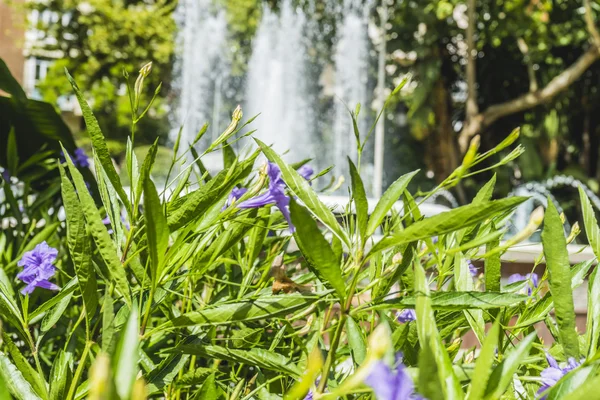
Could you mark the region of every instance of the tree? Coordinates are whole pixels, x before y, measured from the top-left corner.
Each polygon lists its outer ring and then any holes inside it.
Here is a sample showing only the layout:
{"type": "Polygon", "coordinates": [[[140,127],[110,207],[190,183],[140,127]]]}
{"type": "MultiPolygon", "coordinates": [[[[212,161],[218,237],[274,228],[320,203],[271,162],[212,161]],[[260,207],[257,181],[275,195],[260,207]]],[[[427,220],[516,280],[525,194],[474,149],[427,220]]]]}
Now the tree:
{"type": "Polygon", "coordinates": [[[153,68],[145,86],[148,101],[160,81],[165,83],[146,120],[139,128],[139,133],[136,138],[149,143],[161,135],[165,138],[169,128],[167,117],[168,110],[164,97],[169,90],[173,60],[175,25],[172,15],[176,2],[172,0],[125,0],[121,1],[105,0],[51,0],[47,2],[33,2],[28,5],[38,11],[50,10],[58,16],[39,28],[39,38],[32,50],[35,54],[49,55],[56,60],[39,88],[45,100],[55,103],[60,96],[72,93],[64,74],[64,68],[68,69],[91,98],[96,114],[107,137],[113,139],[124,139],[130,130],[129,100],[123,95],[126,90],[124,73],[130,74],[134,80],[138,70],[149,61],[153,61],[153,68]]]}
{"type": "MultiPolygon", "coordinates": [[[[428,142],[430,158],[428,163],[438,179],[443,179],[457,165],[471,138],[480,133],[484,145],[492,146],[516,126],[523,125],[525,140],[539,148],[541,168],[535,168],[540,174],[528,178],[541,178],[544,172],[558,166],[565,168],[573,164],[572,147],[588,154],[575,158],[588,160],[579,166],[585,174],[594,174],[596,167],[589,152],[595,152],[593,131],[599,126],[595,118],[588,118],[587,140],[577,130],[582,126],[572,117],[581,113],[582,103],[586,109],[600,104],[593,82],[600,72],[596,60],[600,57],[598,35],[595,25],[595,10],[588,2],[553,2],[545,0],[489,0],[484,2],[447,0],[436,0],[423,7],[415,2],[398,2],[391,7],[392,27],[389,32],[391,66],[412,70],[418,83],[409,101],[409,118],[413,135],[428,142]]],[[[537,156],[535,151],[528,153],[522,162],[527,163],[537,156]]]]}

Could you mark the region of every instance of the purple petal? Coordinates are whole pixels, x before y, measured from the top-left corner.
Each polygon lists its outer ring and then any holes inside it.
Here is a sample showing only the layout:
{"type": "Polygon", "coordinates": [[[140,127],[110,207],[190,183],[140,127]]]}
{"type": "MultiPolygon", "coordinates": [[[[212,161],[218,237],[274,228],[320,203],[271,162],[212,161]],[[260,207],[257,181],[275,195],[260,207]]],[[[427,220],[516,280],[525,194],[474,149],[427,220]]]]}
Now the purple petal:
{"type": "Polygon", "coordinates": [[[520,274],[516,273],[509,276],[508,280],[508,284],[510,284],[522,281],[528,278],[520,274]]]}
{"type": "Polygon", "coordinates": [[[391,370],[382,362],[378,361],[373,365],[369,375],[367,377],[364,382],[373,389],[376,395],[377,399],[396,400],[394,396],[395,390],[395,377],[391,370]]]}
{"type": "Polygon", "coordinates": [[[417,320],[416,319],[416,314],[415,310],[411,309],[405,309],[399,312],[398,312],[396,316],[397,320],[401,323],[406,323],[417,320]]]}
{"type": "Polygon", "coordinates": [[[269,192],[265,192],[265,193],[249,199],[238,204],[237,207],[242,209],[249,208],[256,208],[275,203],[276,201],[272,194],[269,192]]]}
{"type": "Polygon", "coordinates": [[[306,164],[302,166],[296,171],[305,179],[308,180],[310,180],[314,172],[313,168],[306,164]]]}
{"type": "Polygon", "coordinates": [[[60,290],[60,287],[52,283],[47,280],[42,280],[38,282],[37,282],[36,286],[42,288],[56,291],[60,290]]]}
{"type": "Polygon", "coordinates": [[[548,364],[551,368],[555,368],[558,369],[559,367],[558,363],[557,362],[550,354],[551,353],[546,352],[546,359],[548,364]]]}

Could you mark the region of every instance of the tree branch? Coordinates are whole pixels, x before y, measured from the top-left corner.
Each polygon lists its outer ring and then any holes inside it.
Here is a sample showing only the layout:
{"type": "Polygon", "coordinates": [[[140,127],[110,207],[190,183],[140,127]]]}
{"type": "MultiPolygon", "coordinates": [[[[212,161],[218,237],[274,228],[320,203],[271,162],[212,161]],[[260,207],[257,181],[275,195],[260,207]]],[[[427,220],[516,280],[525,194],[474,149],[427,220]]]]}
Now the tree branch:
{"type": "Polygon", "coordinates": [[[596,47],[600,47],[600,34],[595,24],[593,14],[589,0],[583,0],[585,12],[584,17],[588,31],[591,36],[593,43],[596,47]]]}
{"type": "Polygon", "coordinates": [[[534,69],[533,68],[533,64],[529,55],[529,50],[527,44],[523,38],[518,38],[517,41],[518,47],[524,57],[524,61],[527,67],[530,84],[529,88],[530,92],[534,92],[538,90],[538,85],[534,69]]]}
{"type": "Polygon", "coordinates": [[[559,93],[567,88],[581,76],[594,62],[600,58],[600,53],[598,47],[592,46],[584,53],[579,58],[575,63],[551,80],[546,86],[539,90],[522,95],[512,100],[491,106],[481,113],[477,115],[464,127],[459,136],[459,144],[462,152],[464,153],[468,147],[470,139],[502,117],[533,108],[550,100],[559,93]]]}

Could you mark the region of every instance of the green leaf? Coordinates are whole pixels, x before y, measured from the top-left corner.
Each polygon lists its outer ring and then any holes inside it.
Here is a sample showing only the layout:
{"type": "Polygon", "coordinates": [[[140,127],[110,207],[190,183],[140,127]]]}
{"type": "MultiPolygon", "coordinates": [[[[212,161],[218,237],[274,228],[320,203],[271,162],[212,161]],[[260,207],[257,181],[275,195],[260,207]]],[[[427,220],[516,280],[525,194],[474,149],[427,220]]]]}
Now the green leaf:
{"type": "Polygon", "coordinates": [[[130,311],[126,327],[121,333],[121,337],[117,346],[113,362],[113,366],[116,391],[122,399],[129,398],[134,381],[135,381],[138,370],[138,362],[139,358],[138,343],[139,331],[137,307],[133,306],[130,311]]]}
{"type": "Polygon", "coordinates": [[[348,237],[329,208],[320,200],[314,190],[310,185],[298,172],[288,165],[269,147],[259,140],[255,138],[260,148],[267,158],[278,165],[282,173],[283,179],[293,194],[298,197],[315,216],[326,226],[343,242],[348,246],[351,244],[348,237]]]}
{"type": "MultiPolygon", "coordinates": [[[[501,289],[501,253],[494,253],[485,259],[484,263],[484,270],[485,290],[489,292],[499,292],[501,289]]],[[[486,253],[491,251],[496,248],[500,246],[500,240],[499,238],[489,243],[486,247],[486,253]]]]}
{"type": "Polygon", "coordinates": [[[496,174],[494,174],[492,178],[480,189],[475,197],[472,202],[474,204],[478,204],[486,202],[491,200],[496,181],[496,174]]]}
{"type": "Polygon", "coordinates": [[[416,257],[414,261],[414,288],[416,295],[417,332],[421,348],[425,349],[423,357],[428,361],[424,364],[420,362],[419,390],[422,395],[430,399],[460,399],[464,398],[460,384],[454,372],[452,363],[445,347],[440,338],[434,315],[425,272],[416,257]],[[433,386],[428,383],[438,381],[443,392],[436,391],[437,383],[433,386]]]}
{"type": "Polygon", "coordinates": [[[70,298],[75,290],[76,290],[78,281],[74,278],[65,285],[57,294],[37,308],[33,312],[29,313],[29,322],[32,323],[42,315],[46,313],[52,309],[58,304],[62,302],[66,296],[70,298]]]}
{"type": "Polygon", "coordinates": [[[36,393],[38,395],[43,398],[47,398],[48,394],[47,389],[47,384],[44,379],[30,364],[21,351],[14,343],[6,332],[2,332],[2,338],[8,352],[12,358],[14,365],[19,371],[24,379],[28,382],[36,393]]]}
{"type": "Polygon", "coordinates": [[[217,400],[219,397],[219,392],[215,383],[215,377],[214,373],[206,378],[203,383],[201,387],[196,394],[194,398],[196,400],[217,400]]]}
{"type": "Polygon", "coordinates": [[[320,231],[316,222],[307,210],[298,204],[292,199],[290,202],[290,213],[292,222],[296,229],[294,236],[298,247],[304,256],[311,271],[327,286],[333,288],[342,300],[345,296],[345,285],[339,262],[331,247],[320,231]]]}
{"type": "Polygon", "coordinates": [[[169,351],[177,353],[197,355],[210,358],[225,360],[237,363],[242,363],[247,365],[265,369],[286,374],[296,378],[300,377],[301,371],[288,358],[280,354],[258,348],[253,348],[249,350],[231,349],[219,346],[209,345],[180,345],[169,351]]]}
{"type": "Polygon", "coordinates": [[[115,318],[113,300],[108,290],[105,294],[102,311],[102,328],[101,347],[104,353],[110,354],[112,349],[113,340],[115,327],[114,326],[114,322],[115,318]]]}
{"type": "Polygon", "coordinates": [[[14,100],[19,103],[23,104],[27,101],[27,97],[24,91],[18,81],[14,78],[5,62],[0,58],[0,90],[1,90],[11,95],[14,100]]]}
{"type": "MultiPolygon", "coordinates": [[[[586,341],[588,345],[588,356],[591,357],[596,353],[598,345],[598,337],[600,334],[600,276],[596,268],[589,279],[588,290],[588,297],[586,341]]],[[[588,197],[583,189],[579,186],[579,192],[585,232],[591,247],[597,259],[600,259],[600,232],[593,208],[588,197]]]]}
{"type": "Polygon", "coordinates": [[[202,217],[209,208],[229,194],[235,185],[248,176],[252,170],[253,165],[258,153],[254,153],[252,156],[240,163],[234,165],[229,169],[223,170],[208,182],[197,190],[181,198],[177,198],[170,202],[168,209],[168,224],[172,232],[202,217]]]}
{"type": "Polygon", "coordinates": [[[189,360],[189,355],[172,354],[164,360],[154,369],[149,372],[147,376],[148,385],[147,388],[148,393],[152,394],[161,392],[161,389],[172,382],[189,360]]]}
{"type": "MultiPolygon", "coordinates": [[[[491,292],[435,292],[431,293],[431,305],[433,309],[451,311],[461,311],[465,309],[489,309],[514,306],[524,302],[528,299],[528,296],[518,294],[491,292]]],[[[397,298],[386,300],[369,308],[376,309],[399,308],[413,308],[416,304],[416,299],[412,295],[407,297],[397,298]]]]}
{"type": "Polygon", "coordinates": [[[500,331],[500,320],[496,320],[487,334],[482,346],[475,365],[475,369],[472,376],[469,391],[467,395],[467,400],[479,400],[483,398],[492,370],[495,358],[495,351],[497,347],[500,331]]]}
{"type": "MultiPolygon", "coordinates": [[[[600,387],[600,375],[590,377],[590,373],[593,368],[589,367],[577,371],[577,372],[570,374],[564,379],[569,381],[572,385],[572,391],[569,393],[560,393],[560,396],[554,396],[554,388],[549,395],[548,400],[551,395],[553,399],[570,400],[593,399],[598,396],[598,387],[600,387]]],[[[560,382],[555,386],[562,388],[562,382],[560,382]]],[[[556,389],[557,393],[560,389],[556,389]]]]}
{"type": "Polygon", "coordinates": [[[64,168],[59,164],[61,179],[61,189],[67,224],[67,244],[78,280],[85,307],[88,326],[90,326],[98,304],[97,297],[97,287],[95,271],[91,259],[92,254],[91,241],[86,225],[84,214],[74,188],[71,182],[67,177],[64,168]]]}
{"type": "Polygon", "coordinates": [[[54,360],[50,373],[50,400],[61,400],[66,399],[68,383],[71,378],[71,371],[69,367],[69,358],[64,351],[60,350],[57,357],[54,360]]]}
{"type": "Polygon", "coordinates": [[[75,185],[82,210],[85,216],[88,228],[96,243],[98,251],[108,267],[111,279],[115,284],[118,291],[124,297],[128,304],[132,303],[129,288],[130,288],[124,268],[117,255],[117,250],[105,226],[102,222],[102,217],[95,204],[89,192],[81,174],[74,165],[71,159],[63,148],[70,173],[75,185]]]}
{"type": "Polygon", "coordinates": [[[356,167],[348,156],[348,160],[351,178],[352,196],[354,202],[359,235],[363,244],[367,237],[368,209],[368,203],[364,185],[360,176],[360,174],[356,167]]]}
{"type": "Polygon", "coordinates": [[[23,375],[4,353],[0,353],[0,373],[9,391],[16,399],[23,400],[35,400],[42,399],[33,389],[30,383],[25,379],[23,375]]]}
{"type": "Polygon", "coordinates": [[[500,399],[513,379],[513,376],[522,362],[523,362],[528,355],[533,342],[537,337],[536,333],[533,332],[518,343],[515,347],[493,371],[488,381],[484,398],[487,400],[493,400],[500,399]]]}
{"type": "MultiPolygon", "coordinates": [[[[127,210],[131,209],[128,197],[122,185],[109,153],[106,140],[92,111],[76,83],[73,78],[65,68],[66,75],[74,91],[81,108],[83,117],[89,134],[91,138],[93,148],[107,175],[114,187],[127,210]]],[[[68,154],[65,150],[64,154],[68,154]]]]}
{"type": "Polygon", "coordinates": [[[420,170],[416,170],[400,177],[388,188],[379,200],[369,219],[366,231],[366,236],[369,237],[374,233],[378,226],[380,226],[386,216],[395,203],[400,197],[412,179],[420,170]]]}
{"type": "Polygon", "coordinates": [[[71,291],[64,296],[61,296],[60,300],[47,312],[42,321],[41,328],[41,332],[46,332],[53,328],[54,326],[62,316],[69,305],[73,295],[71,291]]]}
{"type": "Polygon", "coordinates": [[[150,147],[144,159],[140,173],[139,179],[137,183],[137,187],[135,199],[134,206],[138,206],[141,198],[142,190],[145,190],[146,181],[150,180],[150,175],[155,162],[158,148],[158,138],[150,147]]]}
{"type": "Polygon", "coordinates": [[[146,227],[146,233],[148,241],[148,251],[150,255],[151,265],[150,271],[155,287],[160,277],[163,265],[167,251],[169,242],[169,229],[166,218],[163,212],[163,208],[155,186],[151,178],[144,179],[144,212],[146,227]]]}
{"type": "Polygon", "coordinates": [[[369,253],[368,257],[378,252],[394,246],[443,234],[455,231],[485,221],[492,215],[510,210],[527,199],[523,197],[511,197],[511,198],[463,206],[414,223],[405,229],[390,237],[384,238],[374,246],[369,253]]]}
{"type": "Polygon", "coordinates": [[[549,274],[550,291],[554,301],[555,313],[560,335],[560,343],[564,346],[565,356],[579,358],[579,344],[576,329],[573,295],[570,283],[571,279],[569,258],[561,219],[557,210],[552,201],[548,198],[548,206],[545,213],[542,240],[545,259],[549,274]]]}
{"type": "Polygon", "coordinates": [[[349,316],[346,320],[346,332],[348,339],[348,344],[351,350],[352,355],[355,365],[362,365],[366,357],[367,350],[366,346],[366,342],[360,326],[355,322],[353,318],[349,316]]]}
{"type": "Polygon", "coordinates": [[[312,296],[297,294],[275,295],[268,294],[255,299],[235,302],[218,305],[203,310],[187,313],[173,319],[168,325],[177,327],[197,325],[216,325],[229,324],[241,321],[246,322],[283,316],[290,314],[307,307],[319,299],[317,295],[312,296]]]}

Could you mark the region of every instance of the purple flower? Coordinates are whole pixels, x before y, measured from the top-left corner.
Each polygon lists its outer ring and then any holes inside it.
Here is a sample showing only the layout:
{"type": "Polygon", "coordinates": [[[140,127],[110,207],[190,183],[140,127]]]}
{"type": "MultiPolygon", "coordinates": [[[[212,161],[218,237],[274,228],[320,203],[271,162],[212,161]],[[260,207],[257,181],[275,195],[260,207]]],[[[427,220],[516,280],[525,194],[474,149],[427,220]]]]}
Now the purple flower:
{"type": "Polygon", "coordinates": [[[58,286],[47,280],[55,275],[56,270],[53,264],[57,257],[58,253],[57,249],[51,247],[44,241],[36,246],[33,250],[25,253],[17,265],[25,268],[16,277],[28,285],[20,291],[23,294],[29,294],[33,292],[36,287],[39,287],[51,290],[60,290],[58,286]]]}
{"type": "Polygon", "coordinates": [[[439,238],[438,236],[434,236],[433,238],[432,236],[432,242],[433,244],[437,244],[439,242],[439,238]]]}
{"type": "Polygon", "coordinates": [[[569,358],[567,366],[564,368],[560,368],[556,360],[548,353],[546,353],[546,357],[549,367],[543,370],[540,374],[542,379],[542,385],[538,391],[537,394],[540,400],[545,400],[548,394],[543,394],[546,392],[553,386],[565,375],[572,370],[578,367],[581,364],[573,358],[569,358]]]}
{"type": "Polygon", "coordinates": [[[302,166],[296,171],[305,179],[308,180],[310,180],[314,172],[313,168],[306,164],[302,166]]]}
{"type": "Polygon", "coordinates": [[[247,189],[243,187],[239,188],[238,187],[234,187],[230,193],[225,204],[222,209],[223,210],[230,206],[235,200],[237,200],[243,196],[247,191],[247,189]]]}
{"type": "Polygon", "coordinates": [[[373,389],[378,400],[412,400],[423,399],[423,397],[415,393],[413,381],[406,371],[406,367],[400,362],[395,373],[386,365],[382,362],[378,361],[373,366],[368,377],[365,379],[365,383],[373,389]]]}
{"type": "Polygon", "coordinates": [[[8,170],[9,169],[4,168],[1,174],[1,175],[4,180],[9,183],[10,183],[11,174],[10,173],[8,170]]]}
{"type": "Polygon", "coordinates": [[[401,323],[406,323],[417,320],[416,319],[416,314],[415,310],[411,309],[404,309],[396,314],[396,319],[401,323]]]}
{"type": "Polygon", "coordinates": [[[477,269],[474,265],[471,260],[467,260],[467,264],[469,269],[469,271],[472,277],[476,277],[478,275],[478,271],[477,269]]]}
{"type": "Polygon", "coordinates": [[[539,283],[539,278],[537,274],[536,273],[532,273],[525,275],[526,276],[517,273],[509,276],[508,280],[508,284],[510,284],[527,280],[530,280],[530,283],[527,292],[530,297],[532,293],[532,287],[533,285],[533,288],[537,288],[539,283]]]}
{"type": "Polygon", "coordinates": [[[292,234],[295,230],[295,229],[291,221],[288,207],[290,199],[285,193],[285,184],[281,177],[281,172],[279,168],[276,164],[269,162],[268,165],[269,186],[267,192],[242,202],[238,204],[238,208],[256,208],[271,204],[275,204],[279,209],[288,223],[292,234]]]}
{"type": "Polygon", "coordinates": [[[85,152],[82,148],[76,148],[74,152],[74,164],[79,166],[80,167],[84,168],[88,168],[90,164],[87,156],[85,152]]]}

